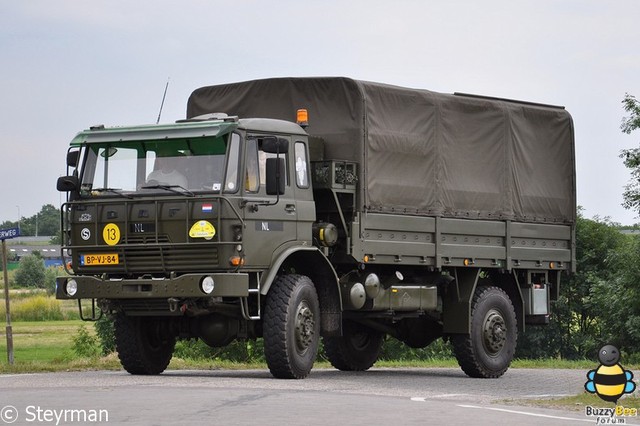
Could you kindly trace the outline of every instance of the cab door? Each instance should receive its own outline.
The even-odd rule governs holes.
[[[289,148],[291,142],[289,137],[278,136],[281,149],[275,150],[271,144],[273,136],[254,136],[248,135],[245,143],[244,180],[243,184],[244,200],[245,229],[243,234],[245,261],[247,265],[266,267],[270,265],[274,252],[281,246],[288,242],[297,240],[297,207],[292,170],[292,160],[293,156]],[[273,176],[273,168],[279,166],[279,183],[284,192],[279,194],[268,191],[267,178],[268,170]]]

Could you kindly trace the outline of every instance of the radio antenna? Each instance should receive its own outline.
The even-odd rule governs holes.
[[[165,100],[170,78],[168,78],[164,91],[164,92],[160,108],[156,124],[160,124],[159,123],[161,116],[163,107]]]

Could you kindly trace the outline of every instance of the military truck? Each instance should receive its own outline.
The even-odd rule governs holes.
[[[438,338],[449,339],[461,367],[470,377],[495,378],[506,372],[513,358],[518,334],[528,324],[549,323],[551,301],[557,299],[562,275],[575,269],[575,195],[574,134],[571,116],[561,107],[462,94],[451,95],[342,78],[276,78],[199,88],[189,96],[186,119],[170,124],[118,127],[93,126],[74,137],[67,154],[68,175],[60,178],[56,187],[69,198],[62,206],[63,252],[68,259],[68,275],[57,278],[57,299],[77,299],[83,318],[95,319],[103,313],[114,317],[116,345],[123,368],[133,374],[159,374],[167,368],[177,339],[199,338],[212,347],[222,347],[237,339],[264,339],[265,358],[272,375],[279,378],[305,378],[313,367],[322,335],[326,356],[337,370],[365,371],[374,365],[387,335],[415,348],[425,347]]]

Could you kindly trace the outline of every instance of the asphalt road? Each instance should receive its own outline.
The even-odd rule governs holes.
[[[373,369],[367,372],[353,373],[317,369],[305,380],[277,380],[264,370],[168,371],[159,376],[133,376],[121,371],[72,372],[14,375],[0,375],[0,425],[13,421],[17,425],[50,424],[101,424],[162,425],[166,424],[249,425],[409,425],[413,424],[534,425],[596,424],[596,418],[586,416],[584,411],[552,410],[528,406],[525,400],[576,394],[583,391],[586,371],[570,370],[511,369],[500,379],[485,380],[468,378],[458,369]],[[640,424],[639,418],[626,418],[626,424]]]

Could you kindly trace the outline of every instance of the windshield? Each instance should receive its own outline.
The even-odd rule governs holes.
[[[82,196],[97,195],[123,195],[130,196],[134,193],[163,192],[171,193],[216,192],[236,192],[238,187],[238,165],[240,136],[235,133],[214,137],[208,137],[92,143],[83,147],[83,170],[81,174],[81,192]]]

